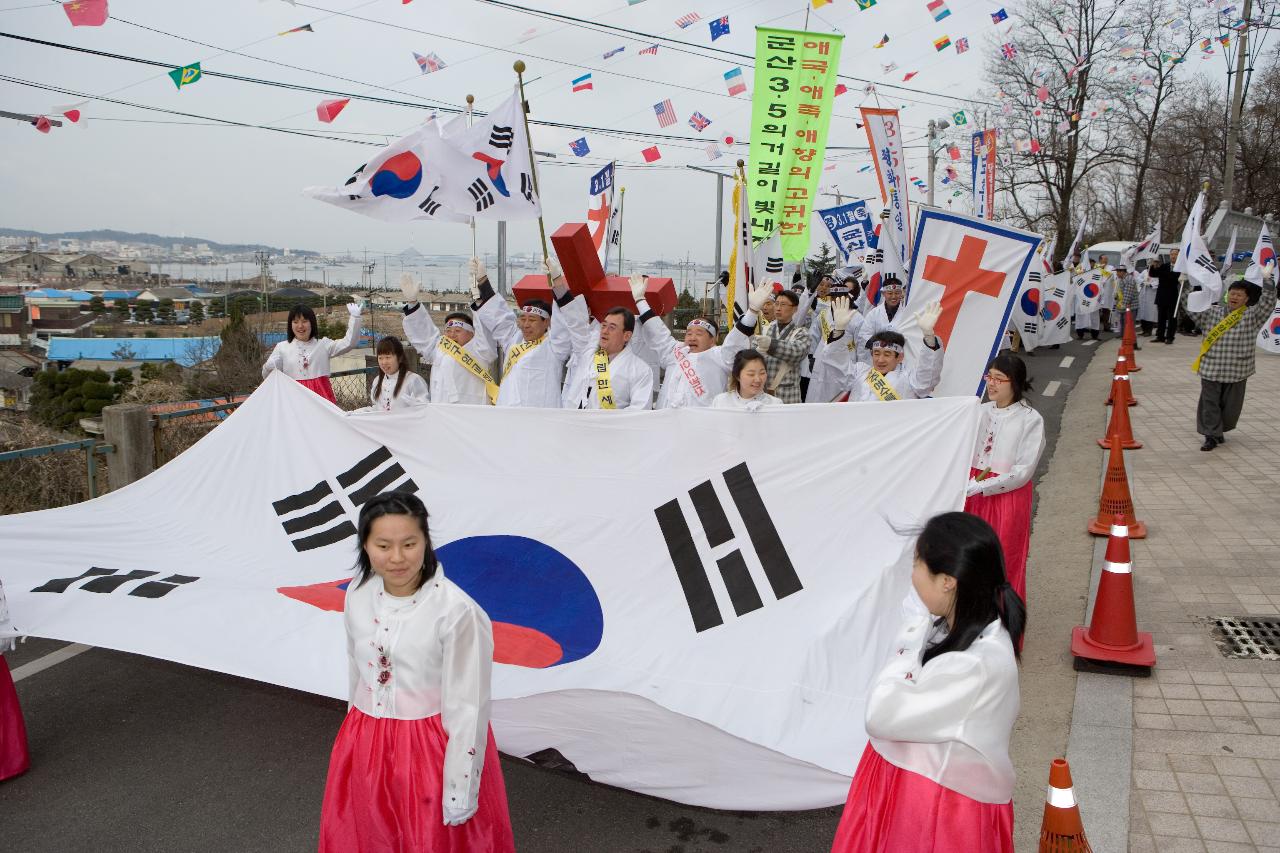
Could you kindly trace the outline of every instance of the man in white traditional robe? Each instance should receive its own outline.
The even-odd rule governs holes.
[[[829,315],[829,332],[818,350],[806,400],[807,403],[830,403],[848,391],[852,375],[852,365],[857,362],[855,351],[859,332],[864,320],[855,307],[856,293],[836,290],[829,304],[818,308]]]
[[[874,335],[883,331],[898,330],[893,321],[899,318],[898,313],[902,306],[904,295],[904,287],[902,282],[896,275],[890,274],[883,281],[881,287],[882,301],[865,316],[857,333],[854,355],[858,362],[869,364],[871,354],[867,344]]]
[[[400,287],[406,303],[402,322],[405,336],[418,353],[422,361],[431,365],[429,384],[430,402],[436,404],[491,404],[497,394],[497,385],[492,373],[496,350],[488,334],[477,330],[470,315],[463,312],[452,312],[446,316],[443,335],[436,325],[427,308],[418,301],[419,285],[409,274],[401,276]]]
[[[651,407],[654,381],[651,366],[630,347],[636,324],[632,312],[624,308],[612,308],[601,322],[596,322],[591,316],[584,296],[577,296],[561,309],[574,347],[561,400],[563,408],[616,410],[627,409],[647,409]]]
[[[632,275],[630,285],[646,343],[666,371],[655,408],[708,407],[717,395],[725,391],[736,353],[746,348],[755,329],[757,314],[772,295],[772,288],[768,283],[752,289],[748,295],[748,310],[727,334],[723,344],[717,346],[718,329],[713,321],[703,317],[693,318],[686,327],[683,343],[677,342],[663,320],[652,311],[645,298],[646,283],[644,276]]]
[[[887,330],[876,333],[868,342],[871,363],[852,362],[850,381],[850,402],[879,401],[923,398],[931,394],[941,377],[943,366],[943,344],[933,333],[941,310],[940,300],[925,308],[916,315],[917,324],[922,332],[924,347],[916,364],[910,368],[904,365],[905,351],[905,340],[899,331]]]
[[[489,337],[501,346],[505,354],[500,371],[500,388],[496,402],[497,406],[560,408],[566,361],[572,353],[573,344],[564,320],[562,307],[573,300],[557,264],[549,261],[545,264],[553,284],[554,304],[538,299],[529,300],[513,313],[503,298],[495,294],[482,261],[473,258],[480,295],[473,307],[477,322]]]

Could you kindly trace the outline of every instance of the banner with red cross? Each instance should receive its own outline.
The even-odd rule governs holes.
[[[983,394],[987,362],[997,353],[1024,281],[1042,238],[1034,233],[984,220],[931,208],[922,208],[917,220],[907,289],[906,324],[895,324],[907,338],[909,363],[922,345],[922,339],[913,317],[923,308],[941,299],[942,311],[934,331],[945,347],[944,369],[934,397]]]

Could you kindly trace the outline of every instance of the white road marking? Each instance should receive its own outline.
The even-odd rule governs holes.
[[[18,667],[12,671],[13,680],[17,682],[70,659],[82,653],[90,650],[95,647],[78,643],[71,644]]]
[[[1057,391],[1061,385],[1060,381],[1054,380],[1048,383],[1042,393],[1042,397],[1051,397],[1055,396]]]
[[[1091,346],[1099,343],[1099,340],[1090,340],[1083,343],[1084,346]]]
[[[1062,368],[1069,368],[1074,363],[1075,357],[1073,356],[1065,356],[1061,361],[1059,366]]]

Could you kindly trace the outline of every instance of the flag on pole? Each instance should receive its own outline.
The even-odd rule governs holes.
[[[1200,192],[1185,225],[1180,245],[1179,257],[1174,264],[1174,271],[1186,274],[1192,285],[1201,288],[1187,295],[1187,310],[1194,312],[1203,311],[1219,300],[1222,292],[1222,281],[1220,272],[1203,239],[1201,232],[1201,224],[1205,201],[1205,194]]]
[[[750,262],[752,254],[751,226],[749,209],[747,184],[740,172],[735,174],[734,189],[732,199],[735,217],[734,233],[735,241],[730,261],[730,273],[725,302],[729,320],[734,323],[747,311],[748,305],[747,297],[750,279]]]
[[[939,22],[950,15],[950,11],[943,0],[931,0],[927,4],[927,10],[933,17],[935,22]]]
[[[1238,235],[1238,226],[1233,226],[1227,249],[1222,264],[1221,270],[1224,277],[1226,276],[1228,270],[1232,264]]]
[[[657,56],[659,44],[654,44],[639,51],[639,55],[644,55]]]
[[[1268,353],[1280,356],[1280,299],[1278,299],[1276,305],[1267,321],[1259,331],[1256,341],[1258,347]]]
[[[1257,285],[1262,285],[1266,269],[1270,264],[1273,268],[1277,260],[1273,242],[1267,225],[1263,223],[1256,243],[1251,256],[1251,262],[1244,275],[1246,280]]]
[[[695,13],[688,13],[675,20],[675,24],[680,28],[683,29],[687,28],[701,19],[699,14]]]
[[[723,36],[730,34],[730,29],[729,18],[727,15],[709,22],[710,37],[713,42]]]
[[[1042,281],[1040,299],[1040,313],[1037,334],[1037,345],[1043,347],[1068,343],[1071,339],[1071,321],[1072,317],[1069,305],[1071,274],[1067,271],[1051,275],[1046,274]]]
[[[592,73],[588,73],[572,80],[572,92],[593,91],[592,77]]]
[[[945,35],[933,41],[933,43],[936,51],[942,51],[951,45],[951,39]]]
[[[1082,238],[1087,219],[1086,217],[1082,217],[1074,237],[1064,257],[1064,267],[1070,268],[1072,264],[1072,258],[1076,255],[1076,251]]]
[[[746,92],[747,88],[744,81],[741,68],[735,68],[724,73],[724,79],[730,96],[735,96]]]
[[[573,155],[580,157],[585,156],[591,152],[585,137],[582,137],[569,143]]]
[[[74,1],[61,4],[72,26],[102,26],[108,18],[108,0],[73,0]]]
[[[1136,269],[1135,265],[1138,261],[1145,260],[1149,261],[1159,256],[1161,236],[1161,224],[1158,220],[1156,225],[1152,232],[1140,242],[1136,244],[1126,253],[1131,265],[1130,269]]]
[[[587,217],[593,245],[598,252],[607,245],[607,235],[612,219],[615,163],[609,163],[592,176],[589,183],[589,197],[593,203],[598,200],[598,206],[589,207]],[[607,270],[607,259],[601,262]]]
[[[176,87],[180,89],[184,86],[193,84],[201,78],[201,70],[200,63],[197,62],[190,65],[181,67],[168,72]]]
[[[699,112],[695,111],[688,121],[689,125],[699,132],[704,130],[713,122]]]
[[[308,24],[290,29],[279,33],[278,35],[282,36],[295,33],[306,32],[315,33],[311,24]]]
[[[677,119],[672,103],[670,99],[666,99],[653,107],[659,126],[664,128],[673,125]]]
[[[886,33],[873,47],[874,49],[878,49],[882,48],[889,43],[890,39],[889,35]]]
[[[991,13],[993,24],[998,24],[1006,20],[1008,16],[1004,8],[1002,8],[994,12]]]
[[[646,163],[651,163],[661,159],[661,155],[657,145],[654,145],[641,150],[641,154]]]

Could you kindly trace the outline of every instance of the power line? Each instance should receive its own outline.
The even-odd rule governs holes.
[[[665,36],[646,33],[642,31],[590,21],[566,14],[534,9],[501,0],[474,0],[479,3],[507,9],[524,14],[567,22],[577,27],[620,34],[642,41],[665,43],[678,52],[705,59],[707,53],[732,57],[754,68],[754,56],[736,51],[694,44]],[[878,87],[887,88],[955,101],[963,101],[975,104],[987,103],[977,99],[955,96],[887,83],[883,83],[850,75],[837,74],[838,78],[864,84],[873,83]],[[935,106],[948,106],[944,104],[920,102]],[[330,11],[321,7],[308,6],[321,11]]]
[[[463,110],[441,103],[436,105],[411,102],[321,88],[202,69],[202,76],[227,79],[239,82],[388,105],[422,110],[427,109],[446,114],[461,114]],[[530,117],[530,123],[544,127],[647,141],[656,140],[671,143],[688,143],[689,148],[705,149],[706,138],[693,137],[644,131],[636,131],[534,119]],[[80,47],[0,31],[2,37],[46,47],[61,49],[115,60],[171,69],[179,67],[171,63]],[[113,100],[84,93],[76,93],[81,97],[132,106],[144,109],[153,109],[144,105]],[[867,146],[830,146],[828,150],[868,151]],[[223,123],[272,129],[266,125],[215,119]],[[319,138],[337,138],[316,134],[310,134]]]

